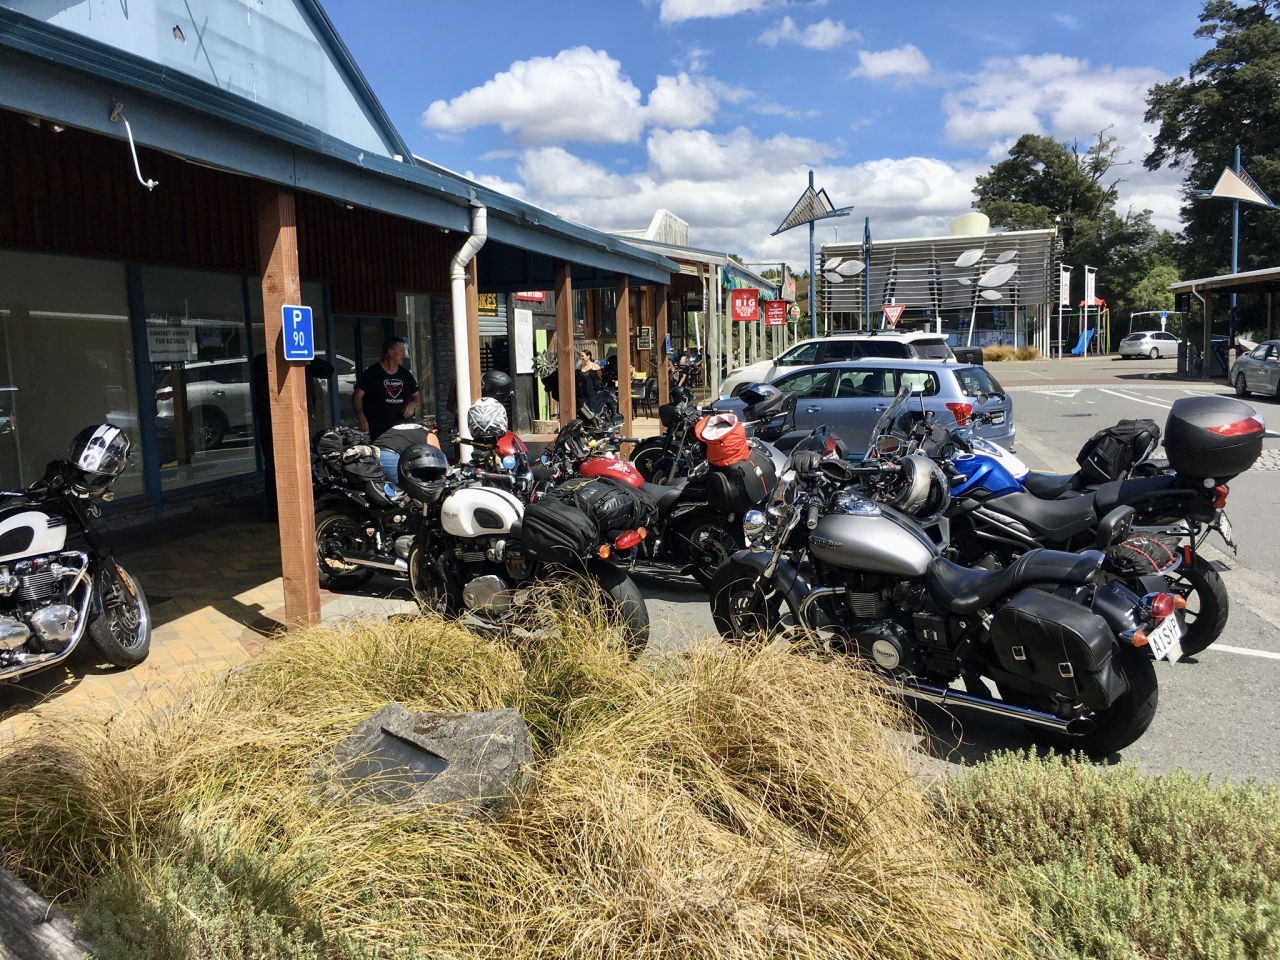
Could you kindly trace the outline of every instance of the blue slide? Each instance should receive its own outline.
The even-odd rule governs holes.
[[[1072,356],[1083,356],[1087,351],[1090,342],[1095,333],[1095,329],[1091,328],[1082,332],[1077,344],[1070,352]]]

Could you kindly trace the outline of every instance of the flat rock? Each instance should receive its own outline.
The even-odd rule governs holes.
[[[94,944],[79,934],[66,916],[41,898],[5,870],[0,869],[0,960],[88,960],[95,948]]]
[[[494,813],[503,799],[525,788],[533,758],[531,737],[523,717],[515,709],[455,714],[414,712],[392,702],[361,723],[349,737],[338,745],[317,771],[317,779],[325,780],[324,793],[331,802],[430,805],[449,804],[467,816]]]

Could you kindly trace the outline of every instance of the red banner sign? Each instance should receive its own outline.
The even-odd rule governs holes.
[[[759,290],[755,288],[741,288],[730,291],[731,309],[731,320],[739,322],[753,322],[758,319],[759,309]]]
[[[767,326],[785,326],[787,322],[787,312],[788,304],[782,300],[771,300],[765,302],[765,321]]]
[[[546,291],[527,291],[515,293],[515,299],[528,301],[545,302],[546,298]]]

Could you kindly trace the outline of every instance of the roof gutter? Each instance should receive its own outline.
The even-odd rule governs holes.
[[[470,349],[466,297],[466,282],[467,268],[488,238],[487,219],[487,207],[475,201],[470,214],[470,235],[451,260],[451,292],[455,361],[455,390],[459,438],[466,436],[467,415],[471,404],[470,363]],[[459,450],[460,461],[465,462],[471,458],[470,444],[461,444]]]

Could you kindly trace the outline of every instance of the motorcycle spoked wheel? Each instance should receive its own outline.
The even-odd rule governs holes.
[[[1158,681],[1153,661],[1144,650],[1117,643],[1112,660],[1118,663],[1131,688],[1106,711],[1094,714],[1095,728],[1087,734],[1075,736],[1030,725],[1025,726],[1037,739],[1064,751],[1081,751],[1091,756],[1106,756],[1116,753],[1135,742],[1144,734],[1154,720],[1158,703]],[[997,684],[1002,699],[1015,704],[1052,712],[1052,700],[1048,697],[1040,698],[1009,690]]]
[[[91,642],[103,659],[116,667],[133,667],[145,661],[149,653],[152,626],[147,599],[139,583],[124,567],[116,563],[119,579],[111,577],[107,571],[100,571],[95,580],[102,604],[102,612],[87,628]]]
[[[699,584],[709,589],[718,571],[731,561],[733,554],[744,547],[742,536],[725,521],[719,518],[702,515],[694,515],[680,520],[673,532],[687,555],[683,557],[692,567],[690,573]]]
[[[424,545],[416,541],[411,548],[407,562],[410,585],[416,602],[423,613],[436,613],[447,619],[457,619],[463,612],[462,585],[451,572],[442,570],[434,560],[432,552]]]
[[[712,619],[722,638],[732,641],[758,641],[770,638],[782,625],[782,596],[769,584],[761,584],[762,590],[756,590],[759,572],[756,567],[731,561],[717,571],[709,587]]]
[[[323,588],[333,590],[348,590],[363,585],[374,575],[372,569],[334,559],[328,555],[328,546],[331,542],[338,549],[354,540],[364,524],[364,520],[352,511],[339,508],[323,508],[316,513],[316,538],[319,585]]]

